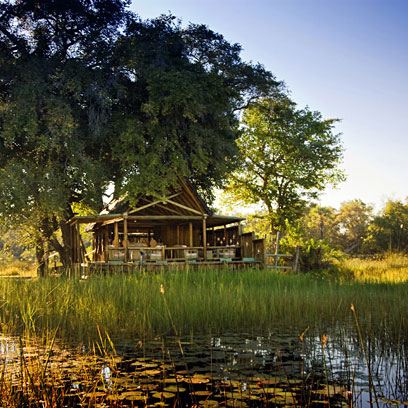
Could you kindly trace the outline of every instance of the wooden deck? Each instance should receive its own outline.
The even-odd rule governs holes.
[[[263,266],[263,262],[252,259],[238,260],[222,259],[224,260],[202,261],[185,261],[160,261],[150,262],[152,261],[134,262],[111,261],[109,262],[92,262],[77,264],[74,265],[74,274],[89,275],[101,273],[103,274],[110,273],[123,272],[134,273],[151,271],[172,270],[184,270],[188,269],[193,270],[220,269],[229,268],[227,269],[259,268]]]

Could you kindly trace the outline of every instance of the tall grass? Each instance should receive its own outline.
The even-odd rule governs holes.
[[[189,271],[164,271],[156,274],[146,273],[93,276],[86,280],[59,278],[46,278],[28,281],[0,280],[0,323],[3,332],[16,333],[28,331],[37,335],[48,332],[57,332],[58,336],[67,340],[84,341],[98,337],[97,326],[115,338],[133,339],[174,333],[174,325],[180,333],[202,333],[238,330],[257,333],[289,327],[298,329],[300,334],[307,326],[325,331],[351,319],[350,306],[353,302],[358,311],[364,333],[381,334],[391,340],[408,331],[407,303],[408,299],[408,283],[394,284],[385,283],[381,284],[328,280],[302,275],[281,275],[268,270],[207,270]],[[169,310],[174,324],[169,318]],[[159,291],[162,285],[164,294]]]
[[[401,254],[391,254],[381,259],[366,259],[352,258],[344,260],[339,267],[340,276],[360,282],[367,283],[404,283],[408,282],[408,256]]]
[[[0,261],[0,276],[21,277],[32,277],[36,276],[36,266],[33,262],[29,262],[17,260],[11,261]]]

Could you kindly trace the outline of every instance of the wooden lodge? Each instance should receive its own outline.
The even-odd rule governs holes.
[[[237,217],[217,215],[213,213],[195,190],[188,182],[180,180],[178,185],[170,191],[166,197],[152,196],[141,196],[135,207],[131,208],[126,198],[112,201],[99,215],[73,217],[68,223],[71,231],[72,251],[71,257],[74,265],[91,266],[99,265],[104,268],[116,265],[128,266],[143,265],[152,268],[156,267],[190,265],[198,266],[209,265],[223,265],[227,264],[236,266],[264,264],[265,260],[265,239],[255,239],[254,233],[242,233],[241,222],[245,219]],[[87,255],[81,236],[80,223],[88,224],[85,231],[92,233],[93,248]]]

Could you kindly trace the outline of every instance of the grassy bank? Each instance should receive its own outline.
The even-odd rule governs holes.
[[[0,277],[6,276],[13,277],[32,277],[36,276],[36,265],[32,262],[26,262],[18,260],[12,261],[0,261]]]
[[[343,279],[366,283],[404,283],[408,282],[408,256],[400,254],[392,254],[379,259],[364,259],[354,258],[346,259],[337,267],[337,275]]]
[[[236,271],[227,270],[215,271],[203,271],[165,272],[154,274],[124,274],[109,276],[94,276],[86,280],[58,278],[47,278],[28,281],[0,279],[0,319],[2,332],[17,333],[26,330],[38,334],[58,330],[58,336],[67,339],[86,341],[97,336],[97,326],[106,331],[113,337],[138,338],[166,334],[215,331],[242,330],[257,332],[280,327],[295,327],[301,331],[308,326],[324,331],[352,318],[349,305],[354,304],[366,332],[381,333],[391,337],[408,332],[408,317],[406,311],[408,296],[408,284],[343,282],[302,275],[289,276],[267,271],[248,270]]]

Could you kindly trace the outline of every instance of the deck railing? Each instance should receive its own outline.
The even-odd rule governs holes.
[[[213,261],[226,259],[235,260],[241,258],[240,247],[238,246],[208,246],[206,249],[206,254],[204,254],[204,247],[200,246],[197,247],[177,246],[168,247],[164,246],[158,246],[156,247],[128,247],[128,252],[126,257],[126,251],[125,247],[110,247],[107,249],[108,257],[107,261],[119,261],[138,262],[143,260],[147,262],[164,261],[185,262],[190,261]]]

